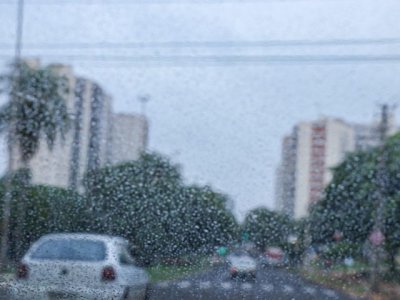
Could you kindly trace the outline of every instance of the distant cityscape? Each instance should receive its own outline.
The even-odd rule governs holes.
[[[59,75],[66,78],[69,86],[66,102],[71,118],[71,128],[62,140],[60,136],[50,151],[45,142],[41,143],[38,151],[29,163],[33,184],[42,184],[82,191],[82,178],[88,171],[107,166],[135,160],[147,149],[149,126],[146,116],[141,114],[114,113],[112,105],[112,97],[95,81],[75,75],[71,66],[60,64],[50,64],[50,68]],[[306,121],[294,124],[292,132],[282,138],[281,159],[276,170],[275,203],[276,210],[296,220],[308,216],[310,206],[321,199],[324,189],[332,178],[332,169],[342,162],[348,153],[378,146],[380,141],[379,130],[379,120],[366,124],[356,124],[332,117],[323,117],[313,121]],[[9,168],[16,171],[23,166],[18,154],[19,149],[15,145],[11,152]],[[387,135],[391,135],[397,131],[394,114],[390,113]],[[40,60],[26,60],[31,67],[40,67]]]
[[[138,159],[141,152],[145,151],[147,147],[149,126],[146,117],[142,115],[113,113],[112,99],[99,84],[89,79],[83,78],[74,74],[70,66],[59,64],[53,64],[49,66],[53,71],[67,79],[69,88],[66,97],[66,103],[71,119],[71,126],[64,139],[58,138],[51,152],[44,141],[40,144],[38,152],[29,163],[32,176],[32,184],[44,184],[77,190],[82,190],[81,180],[87,171],[108,165],[113,165]],[[9,166],[11,170],[17,170],[23,165],[17,154],[18,149],[16,145],[11,153],[11,158]],[[40,60],[28,60],[27,63],[32,67],[40,67]]]
[[[379,120],[366,124],[356,124],[332,117],[324,117],[314,121],[300,122],[294,126],[292,132],[282,139],[281,160],[276,171],[275,206],[277,210],[295,219],[299,219],[308,215],[309,207],[321,199],[324,189],[332,178],[332,169],[343,161],[347,153],[378,146],[380,142],[379,129],[380,124]],[[389,127],[387,131],[388,137],[397,131],[394,114],[389,111]]]

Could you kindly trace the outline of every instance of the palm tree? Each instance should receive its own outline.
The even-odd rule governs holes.
[[[9,95],[9,101],[0,108],[0,132],[8,132],[9,136],[9,157],[10,161],[13,160],[13,155],[18,155],[20,160],[22,169],[29,169],[29,163],[32,158],[37,152],[41,142],[46,142],[51,151],[59,134],[63,139],[69,127],[69,117],[65,99],[68,92],[68,87],[66,79],[57,75],[51,68],[36,68],[32,67],[26,63],[22,62],[18,67],[18,72],[13,72],[3,76],[0,79],[4,87],[3,91]],[[3,210],[3,217],[1,255],[2,262],[4,263],[6,248],[8,244],[9,227],[10,191],[7,192],[5,198]],[[19,224],[23,224],[24,216],[24,201],[20,201],[18,209]],[[21,228],[17,229],[17,233],[21,234]],[[12,149],[17,149],[17,153]],[[11,170],[9,163],[9,173]]]
[[[22,63],[18,78],[11,75],[2,77],[9,88],[10,101],[0,108],[0,130],[7,131],[13,125],[13,129],[14,141],[19,151],[20,158],[23,166],[27,167],[31,158],[34,156],[38,149],[41,141],[47,142],[49,148],[52,149],[58,133],[63,137],[67,131],[69,122],[69,117],[66,105],[65,99],[68,92],[67,80],[54,73],[51,68],[32,68],[27,63]],[[18,84],[14,84],[17,79]]]

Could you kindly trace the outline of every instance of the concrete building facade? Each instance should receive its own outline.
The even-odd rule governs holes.
[[[289,139],[292,141],[290,146],[285,141],[283,147],[290,147],[282,151],[287,155],[282,155],[282,161],[280,165],[280,178],[277,179],[277,185],[276,189],[281,191],[276,200],[278,210],[294,218],[300,218],[307,215],[309,207],[321,199],[325,186],[332,178],[331,168],[339,164],[344,158],[347,153],[355,150],[354,133],[352,126],[340,120],[332,118],[326,118],[313,122],[301,122],[295,126],[291,135],[284,138],[284,141]]]
[[[295,171],[296,149],[296,141],[293,135],[289,135],[283,138],[282,145],[282,163],[278,167],[276,173],[276,178],[280,184],[277,184],[276,193],[276,199],[281,199],[277,203],[277,209],[288,215],[293,216],[294,212],[294,208],[295,186],[295,179],[294,177],[296,173]]]
[[[144,117],[129,115],[112,114],[112,99],[97,83],[74,75],[71,67],[63,65],[50,65],[49,67],[61,76],[65,77],[68,81],[69,91],[65,98],[71,121],[70,128],[64,138],[58,137],[51,151],[44,140],[40,142],[39,149],[29,163],[29,167],[31,171],[33,184],[42,184],[79,190],[82,189],[81,180],[86,172],[106,165],[119,162],[123,160],[133,160],[139,158],[139,153],[145,150],[147,145],[147,122]],[[11,170],[16,170],[22,167],[17,146],[12,150],[10,165]],[[32,61],[29,65],[39,67],[39,62]]]

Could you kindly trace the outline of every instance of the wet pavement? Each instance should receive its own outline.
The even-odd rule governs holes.
[[[263,269],[259,269],[255,280],[233,280],[230,278],[226,268],[217,268],[210,271],[198,275],[175,281],[168,281],[155,284],[150,288],[149,295],[149,299],[161,299],[165,300],[182,299],[188,300],[193,299],[267,299],[278,300],[282,299],[295,300],[330,299],[345,300],[356,299],[356,298],[346,295],[338,291],[313,284],[305,280],[298,276],[281,269],[275,269],[271,268]]]
[[[242,280],[232,280],[229,275],[226,268],[220,267],[206,272],[188,277],[180,280],[159,282],[150,286],[148,295],[148,299],[172,300],[211,299],[224,299],[231,300],[242,299],[301,300],[319,300],[324,299],[350,300],[355,298],[344,294],[338,291],[308,282],[299,276],[288,272],[282,269],[277,269],[269,268],[257,270],[256,279]],[[4,300],[8,299],[6,294],[7,286],[6,282],[0,283],[0,300]]]

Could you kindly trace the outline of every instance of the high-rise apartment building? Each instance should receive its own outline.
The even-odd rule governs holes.
[[[285,136],[282,142],[282,163],[278,167],[276,172],[276,176],[278,183],[276,187],[276,199],[280,199],[277,203],[277,209],[282,212],[288,215],[292,216],[294,211],[294,205],[295,179],[294,177],[296,173],[295,171],[296,163],[295,164],[296,156],[296,143],[295,139],[293,135]]]
[[[350,124],[334,118],[324,118],[314,122],[302,122],[296,125],[290,135],[284,137],[282,147],[281,162],[277,169],[276,194],[276,209],[294,218],[300,218],[307,215],[309,207],[321,199],[325,187],[332,179],[331,168],[341,163],[345,157],[346,153],[356,150],[365,150],[369,148],[378,146],[381,142],[380,131],[380,121],[376,121],[371,124]],[[386,132],[387,136],[393,135],[397,130],[393,111],[388,111],[388,127]]]
[[[277,209],[294,218],[300,218],[307,215],[309,206],[318,201],[321,197],[325,186],[332,178],[331,168],[339,164],[344,158],[347,153],[355,149],[355,144],[354,131],[352,126],[338,119],[330,118],[326,118],[313,122],[301,122],[295,126],[292,133],[283,139],[282,161],[279,167],[279,172],[277,180]]]
[[[120,114],[113,115],[111,97],[104,91],[100,85],[90,80],[75,76],[70,66],[58,65],[49,65],[54,71],[68,80],[69,91],[65,98],[68,111],[71,118],[70,129],[62,140],[58,136],[51,151],[44,140],[40,143],[39,150],[29,163],[32,176],[32,184],[43,184],[81,190],[81,180],[86,172],[118,161],[122,158],[128,160],[138,159],[138,152],[144,151],[147,144],[147,121],[142,117],[126,115],[122,118]],[[22,166],[16,145],[12,152],[10,166],[11,170],[16,170]],[[39,61],[29,61],[30,67],[39,67]],[[120,120],[137,120],[136,122],[122,121]],[[130,146],[131,152],[126,149]],[[142,123],[146,125],[137,125]]]

